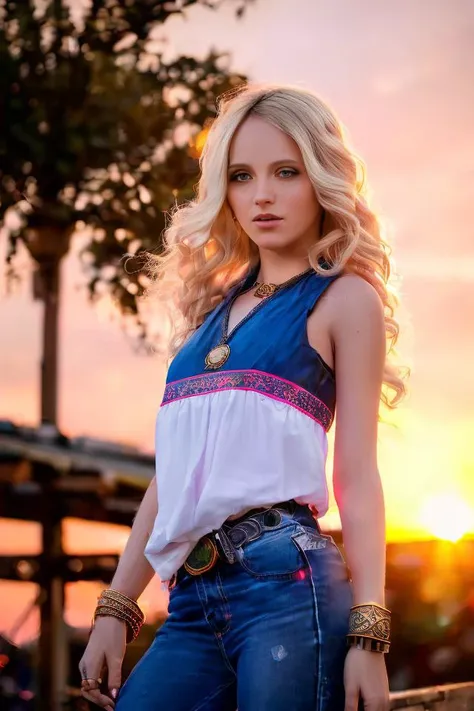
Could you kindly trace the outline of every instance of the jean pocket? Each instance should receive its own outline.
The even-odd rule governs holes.
[[[271,531],[267,531],[258,538],[237,551],[239,561],[246,572],[259,579],[290,579],[299,571],[307,567],[306,561],[294,539],[294,534],[299,528],[298,524],[290,523]]]
[[[332,537],[317,530],[306,526],[300,525],[293,537],[295,543],[310,568],[316,570],[326,568],[330,568],[339,577],[346,579],[350,579],[349,569],[342,553]]]

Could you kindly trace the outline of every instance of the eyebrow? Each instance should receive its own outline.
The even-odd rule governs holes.
[[[282,159],[272,162],[270,165],[272,168],[282,164],[286,165],[291,164],[295,165],[299,165],[299,161],[292,159]],[[230,165],[229,166],[228,171],[238,168],[249,168],[250,165],[243,163],[235,163]]]

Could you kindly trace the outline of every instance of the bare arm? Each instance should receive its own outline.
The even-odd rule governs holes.
[[[126,646],[126,625],[123,621],[111,616],[104,616],[96,619],[85,651],[79,663],[81,678],[82,696],[96,705],[109,711],[113,711],[118,691],[121,685],[121,669]],[[144,550],[152,529],[158,509],[156,478],[153,478],[144,496],[136,515],[130,535],[110,587],[132,598],[137,600],[153,576],[154,572],[144,555]],[[99,679],[105,666],[108,671],[108,694],[102,693]]]
[[[117,569],[111,584],[111,588],[121,592],[131,598],[137,600],[153,577],[154,572],[144,555],[144,549],[151,533],[158,509],[156,477],[150,483],[135,517],[129,538],[119,562]]]
[[[337,409],[334,462],[334,490],[341,517],[344,544],[348,563],[353,578],[354,604],[374,602],[384,606],[385,570],[385,514],[382,487],[377,464],[377,433],[380,396],[386,349],[386,339],[382,304],[374,289],[360,277],[349,275],[341,278],[338,290],[334,290],[332,335],[335,348],[337,393]]]

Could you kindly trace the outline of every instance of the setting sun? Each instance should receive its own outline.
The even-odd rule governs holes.
[[[430,533],[440,539],[455,542],[459,540],[467,533],[473,529],[474,523],[474,510],[458,495],[454,493],[447,493],[430,497],[424,504],[420,513],[422,523]]]

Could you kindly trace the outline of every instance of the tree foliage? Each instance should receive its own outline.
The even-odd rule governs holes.
[[[144,251],[159,249],[166,213],[175,202],[189,198],[197,176],[198,162],[189,147],[190,139],[201,131],[206,121],[215,114],[216,96],[242,83],[244,77],[229,71],[229,57],[212,52],[202,61],[186,55],[166,62],[162,51],[153,49],[152,32],[171,15],[199,2],[216,9],[221,2],[196,0],[167,2],[148,0],[93,0],[82,18],[72,18],[66,0],[44,0],[42,9],[35,0],[22,0],[4,3],[0,27],[0,58],[3,105],[0,139],[0,220],[9,226],[9,260],[21,239],[28,245],[38,231],[47,236],[47,245],[52,254],[65,252],[71,232],[87,228],[92,237],[85,251],[91,296],[97,295],[99,284],[106,285],[122,313],[138,315],[137,300],[145,284],[140,272],[124,268],[123,253],[140,254]],[[226,0],[235,4],[237,14],[241,14],[246,1]],[[13,212],[18,219],[8,221]]]

